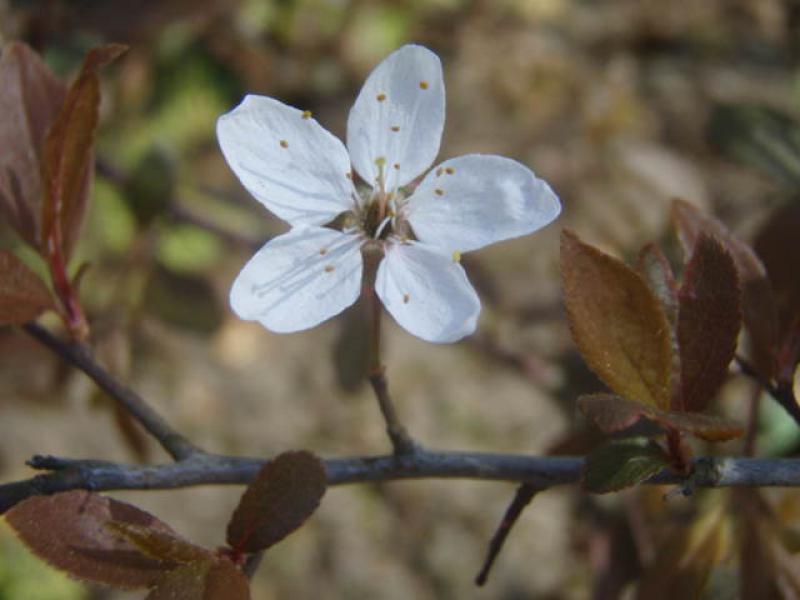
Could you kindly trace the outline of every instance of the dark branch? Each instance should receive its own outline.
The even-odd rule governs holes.
[[[380,368],[380,370],[371,374],[369,380],[372,386],[386,425],[386,432],[390,439],[396,454],[400,455],[414,453],[418,448],[397,416],[394,406],[388,391],[388,386],[383,368]]]
[[[45,328],[31,321],[23,326],[26,332],[60,357],[86,374],[149,432],[174,459],[182,460],[199,451],[197,447],[175,430],[140,397],[135,391],[121,383],[95,360],[86,346],[61,340]]]
[[[755,367],[750,364],[747,360],[737,355],[735,360],[744,375],[748,376],[759,384],[763,389],[767,391],[772,398],[777,401],[796,422],[800,427],[800,408],[794,395],[794,391],[791,385],[779,384],[775,385],[768,379],[762,376]]]
[[[150,466],[134,466],[94,460],[85,461],[46,457],[35,457],[28,463],[34,468],[52,471],[26,480],[0,485],[0,514],[17,503],[33,495],[48,494],[75,489],[85,489],[97,491],[171,489],[202,485],[245,484],[251,480],[266,461],[261,459],[212,455],[197,453],[180,462]],[[438,452],[419,449],[413,454],[329,459],[325,461],[329,485],[336,485],[408,479],[436,478],[443,479],[457,478],[525,483],[540,489],[579,482],[583,458],[458,452]],[[689,479],[666,470],[647,481],[648,484],[677,484],[687,491],[699,487],[771,486],[800,487],[800,459],[700,458],[695,461],[696,471]]]

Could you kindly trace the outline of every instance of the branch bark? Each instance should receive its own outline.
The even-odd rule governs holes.
[[[137,466],[97,460],[78,460],[36,456],[28,463],[32,468],[50,471],[29,479],[0,485],[0,514],[30,496],[79,489],[96,491],[172,489],[203,485],[236,484],[243,485],[249,483],[266,461],[262,459],[207,454],[199,452],[182,461],[152,466]],[[408,479],[468,479],[525,483],[540,489],[580,482],[583,458],[420,450],[412,454],[325,459],[329,486]],[[645,484],[676,484],[686,494],[698,487],[800,487],[800,459],[715,458],[701,457],[694,461],[695,472],[687,478],[666,470],[649,479]]]

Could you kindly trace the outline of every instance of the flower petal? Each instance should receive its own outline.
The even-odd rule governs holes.
[[[349,177],[351,167],[348,154],[342,142],[322,127],[308,114],[269,97],[248,95],[237,108],[217,119],[217,135],[222,151],[228,163],[248,191],[277,216],[293,225],[323,225],[353,206],[354,187]]]
[[[382,168],[385,172],[385,187],[388,192],[405,185],[424,172],[432,163],[438,153],[445,119],[445,92],[441,64],[437,56],[426,48],[414,45],[407,45],[394,52],[375,68],[366,81],[349,115],[347,130],[347,144],[355,170],[368,183],[374,186]]]
[[[511,159],[490,155],[467,155],[444,162],[428,174],[408,200],[406,215],[418,239],[447,253],[471,251],[499,241],[532,233],[554,220],[560,212],[560,202],[547,183],[537,177],[525,166]]]
[[[423,244],[390,244],[379,267],[376,279],[376,291],[387,310],[401,326],[413,334],[427,341],[439,343],[454,342],[474,332],[480,310],[480,301],[460,264],[452,259]]]
[[[259,321],[266,328],[279,333],[286,333],[310,328],[334,316],[355,302],[360,293],[362,280],[361,238],[329,229],[314,227],[299,227],[271,240],[256,253],[240,272],[231,289],[230,300],[234,312],[242,319]]]

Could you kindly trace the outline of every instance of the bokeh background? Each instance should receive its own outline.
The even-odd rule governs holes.
[[[571,346],[559,299],[558,234],[564,226],[619,256],[630,256],[648,239],[673,245],[668,230],[669,200],[679,195],[714,213],[748,240],[785,194],[795,163],[780,152],[781,135],[800,146],[791,118],[800,112],[800,4],[782,0],[433,0],[429,1],[305,0],[0,0],[0,43],[19,38],[31,44],[64,79],[74,74],[86,49],[103,42],[126,42],[130,52],[105,71],[97,179],[77,261],[91,264],[81,286],[101,358],[195,440],[214,452],[268,456],[289,448],[307,448],[326,456],[382,453],[389,449],[376,403],[363,379],[366,347],[359,307],[311,331],[282,337],[235,318],[226,306],[229,283],[256,247],[287,228],[247,195],[224,164],[214,136],[215,119],[249,93],[269,95],[313,113],[329,130],[344,138],[347,113],[365,77],[384,56],[405,42],[422,43],[439,54],[443,62],[449,103],[441,159],[469,152],[498,153],[521,160],[549,182],[563,200],[564,216],[543,232],[469,255],[464,263],[484,303],[478,334],[457,345],[435,346],[416,340],[385,318],[387,375],[398,410],[416,439],[433,447],[531,453],[582,449],[574,401],[580,393],[600,389]],[[648,547],[638,523],[691,513],[693,503],[675,500],[665,506],[659,489],[591,500],[572,489],[554,489],[538,497],[514,531],[485,590],[472,586],[487,543],[514,491],[511,485],[484,482],[416,481],[331,489],[309,524],[267,554],[254,583],[254,598],[560,598],[613,597],[636,572]],[[161,461],[165,456],[88,383],[18,332],[0,329],[0,480],[29,477],[23,461],[34,453],[131,461]],[[179,491],[113,494],[154,512],[194,541],[219,546],[240,488],[198,488]],[[76,583],[40,565],[0,524],[0,600],[140,598]],[[762,450],[780,454],[799,444],[794,427],[766,403],[762,417]],[[751,391],[733,380],[723,393],[724,411],[740,414]],[[0,243],[35,261],[0,223]],[[720,577],[714,590],[731,589],[731,577]],[[753,138],[760,122],[773,136]]]

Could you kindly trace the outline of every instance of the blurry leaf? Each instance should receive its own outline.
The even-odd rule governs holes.
[[[755,250],[765,265],[772,288],[779,316],[779,331],[784,332],[794,323],[800,322],[800,276],[796,257],[800,254],[800,197],[774,212],[758,233],[754,245]]]
[[[147,284],[144,302],[146,309],[167,323],[201,334],[210,334],[220,326],[224,317],[224,312],[212,286],[205,278],[194,275],[176,273],[159,266],[154,271]]]
[[[726,441],[740,437],[745,433],[743,427],[736,422],[723,417],[698,413],[666,412],[658,415],[657,419],[662,425],[671,427],[691,434],[707,441],[717,442]]]
[[[589,492],[599,494],[617,491],[634,485],[647,479],[667,467],[670,463],[669,458],[660,447],[648,441],[626,440],[605,445],[593,450],[586,458],[582,476],[583,487]]]
[[[618,260],[584,243],[571,231],[564,230],[561,240],[561,269],[565,302],[573,338],[589,367],[615,392],[625,397],[654,407],[665,408],[669,407],[672,358],[667,317],[656,298],[639,275]]]
[[[42,185],[40,159],[46,134],[57,115],[66,95],[65,87],[46,66],[35,52],[22,43],[10,42],[4,46],[0,64],[0,146],[3,150],[0,154],[0,213],[23,240],[35,248],[39,248],[39,217],[43,189]]]
[[[631,427],[641,418],[649,416],[653,414],[642,404],[611,394],[594,394],[581,396],[578,400],[579,408],[586,418],[593,423],[601,430],[606,433],[614,433]]]
[[[736,238],[718,219],[702,213],[688,202],[678,199],[673,202],[672,215],[678,236],[686,257],[691,256],[696,242],[701,232],[714,236],[730,254],[737,268],[742,293],[741,306],[744,325],[750,336],[753,348],[753,361],[763,376],[771,378],[775,370],[774,351],[777,339],[777,315],[771,288],[763,265],[750,246]]]
[[[703,232],[698,238],[684,276],[684,281],[679,293],[679,307],[677,333],[680,355],[681,382],[680,393],[674,396],[673,410],[689,412],[701,412],[705,410],[726,378],[729,365],[734,356],[741,321],[740,302],[740,293],[736,268],[730,255],[716,239]]]
[[[246,490],[229,523],[227,531],[227,543],[238,553],[257,552],[275,544],[302,525],[317,508],[326,488],[326,472],[323,463],[312,453],[304,451],[294,451],[281,454],[266,464]]]
[[[658,554],[641,578],[637,591],[636,598],[640,600],[670,600],[699,598],[705,587],[712,569],[723,560],[730,547],[730,536],[724,513],[727,507],[725,503],[719,502],[714,509],[695,521],[688,527],[681,526],[660,546]]]
[[[78,237],[89,196],[89,191],[94,172],[93,142],[99,117],[100,89],[98,70],[115,59],[126,49],[122,46],[112,44],[93,49],[87,54],[80,73],[69,89],[61,110],[46,137],[42,159],[42,169],[44,185],[44,201],[42,209],[42,241],[44,245],[60,244],[64,257],[68,258]]]
[[[165,214],[169,208],[173,198],[175,186],[175,168],[172,160],[159,146],[155,146],[139,159],[125,183],[124,192],[125,199],[140,225],[147,225],[155,218]]]
[[[9,251],[0,251],[0,325],[21,324],[36,318],[44,311],[53,308],[53,298],[45,283],[17,257]]]
[[[215,562],[195,562],[176,569],[163,576],[145,600],[250,600],[248,579],[228,558],[221,557]]]
[[[729,158],[744,162],[756,167],[789,185],[797,186],[800,182],[800,123],[784,114],[768,107],[739,104],[741,105],[718,105],[712,114],[709,129],[710,140]]]
[[[170,270],[179,273],[195,273],[208,272],[221,255],[221,244],[219,238],[211,232],[193,225],[173,225],[162,232],[159,242],[158,251],[158,258],[161,263]]]
[[[71,491],[48,496],[32,497],[15,506],[6,515],[7,522],[34,553],[55,567],[66,571],[75,577],[101,583],[124,587],[150,587],[167,571],[177,566],[174,562],[155,559],[145,554],[127,539],[108,526],[112,522],[141,527],[164,534],[178,536],[168,526],[151,515],[133,506],[86,491]]]

